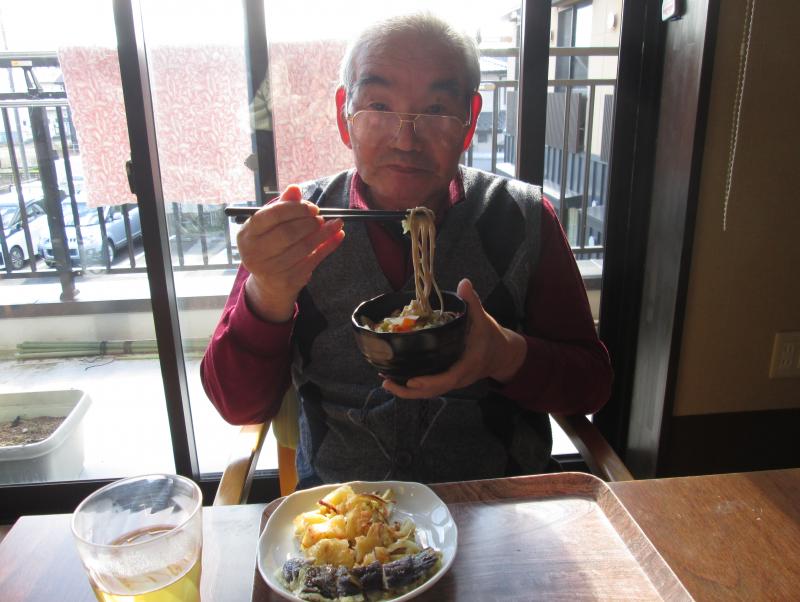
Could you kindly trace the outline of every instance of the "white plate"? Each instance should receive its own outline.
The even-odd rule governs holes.
[[[415,522],[417,542],[423,547],[431,547],[442,552],[442,565],[439,571],[417,587],[397,597],[391,598],[385,602],[400,602],[411,599],[431,587],[447,572],[452,564],[457,550],[457,527],[446,505],[431,489],[421,483],[393,481],[367,482],[356,481],[348,483],[356,493],[382,491],[391,487],[396,501],[392,515],[393,519],[409,518]],[[262,578],[276,593],[289,600],[302,600],[289,592],[281,585],[276,576],[286,560],[292,557],[302,556],[299,545],[294,536],[292,520],[299,514],[316,508],[316,502],[341,484],[331,484],[296,492],[287,497],[270,516],[259,539],[257,554],[257,565]]]

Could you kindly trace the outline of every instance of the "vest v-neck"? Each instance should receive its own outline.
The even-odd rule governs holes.
[[[377,257],[368,233],[366,222],[353,221],[345,224],[345,238],[342,244],[343,248],[325,260],[331,263],[338,263],[340,257],[348,256],[350,260],[358,262],[358,271],[361,275],[360,282],[366,285],[371,290],[385,292],[394,290],[383,270]],[[350,206],[351,189],[355,175],[355,170],[349,170],[343,182],[343,194],[329,194],[320,200],[319,205],[345,208]]]
[[[407,235],[403,235],[406,239],[406,244],[394,237],[393,233],[380,233],[370,232],[370,227],[365,225],[361,229],[370,246],[368,251],[360,249],[359,256],[363,257],[362,253],[368,254],[373,261],[363,265],[364,269],[378,269],[390,290],[403,291],[414,291],[414,276],[411,258],[411,242]],[[455,249],[465,229],[471,223],[471,213],[467,208],[466,203],[462,202],[450,208],[441,224],[437,227],[435,252],[434,257],[434,275],[448,263],[448,249]],[[398,267],[401,261],[405,277],[401,286],[397,288],[387,272]],[[390,262],[394,262],[395,266],[389,266]],[[389,257],[390,252],[395,257]]]
[[[363,227],[371,246],[372,255],[389,285],[389,291],[406,291],[414,289],[414,275],[411,254],[411,241],[408,235],[403,233],[400,222],[379,223],[373,222]],[[448,217],[455,207],[460,207],[458,213],[463,213],[465,203],[464,174],[460,169],[449,185],[449,200],[446,206],[444,218],[437,223],[437,249],[445,238],[441,234],[445,223],[454,221],[452,217]],[[366,185],[355,170],[351,170],[348,174],[346,193],[351,209],[369,209]],[[458,231],[469,223],[469,219],[454,230]],[[459,237],[457,236],[452,240],[457,241]]]

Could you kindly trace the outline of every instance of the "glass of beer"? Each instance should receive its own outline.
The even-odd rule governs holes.
[[[202,494],[196,483],[184,477],[165,474],[157,474],[122,479],[100,489],[85,499],[73,513],[72,528],[81,560],[87,572],[91,586],[100,602],[179,602],[200,600],[200,584],[202,537]]]

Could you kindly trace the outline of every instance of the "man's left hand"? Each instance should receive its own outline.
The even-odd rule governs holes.
[[[464,352],[459,360],[446,371],[438,374],[411,378],[404,387],[388,379],[381,386],[397,397],[419,399],[435,397],[452,390],[466,387],[484,378],[492,378],[502,383],[510,381],[514,376],[526,357],[527,343],[521,335],[500,325],[484,309],[469,279],[464,279],[458,284],[457,293],[468,305],[468,321]]]

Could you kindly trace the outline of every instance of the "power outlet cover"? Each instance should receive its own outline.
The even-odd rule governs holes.
[[[769,375],[770,378],[785,378],[800,377],[800,332],[782,332],[776,334],[774,340]]]

